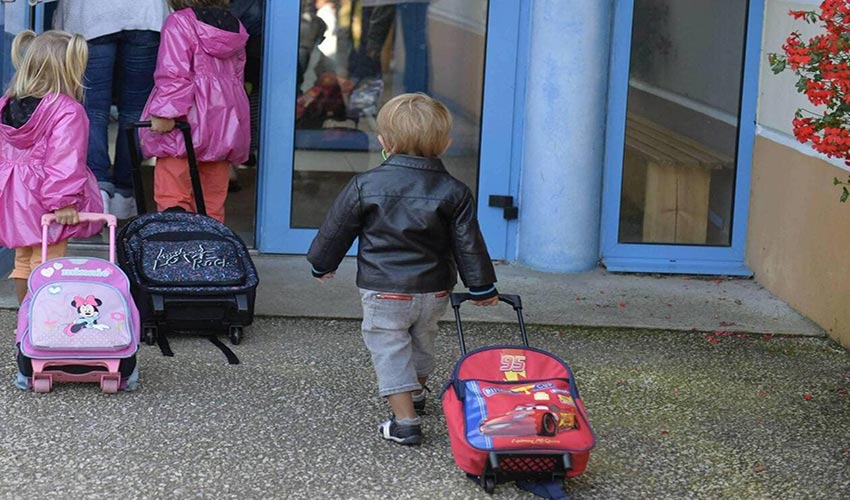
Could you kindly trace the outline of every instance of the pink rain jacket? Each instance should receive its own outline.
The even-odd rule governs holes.
[[[155,75],[155,86],[142,113],[142,120],[148,120],[152,116],[187,120],[192,128],[193,144],[199,161],[227,161],[238,164],[247,160],[250,146],[250,118],[249,105],[243,81],[248,34],[241,22],[238,34],[200,22],[192,9],[186,8],[173,13],[166,20],[163,25]],[[148,157],[187,157],[182,136],[178,130],[163,134],[141,128],[140,135],[143,153]]]
[[[28,121],[19,129],[0,123],[0,246],[15,248],[41,244],[41,215],[73,205],[79,212],[103,212],[102,200],[97,182],[86,163],[89,128],[89,121],[83,106],[72,98],[62,94],[47,94],[41,101]],[[47,242],[51,244],[73,237],[89,237],[101,230],[102,224],[85,223],[71,226],[51,225]],[[0,100],[0,111],[6,106],[9,97],[3,96]]]

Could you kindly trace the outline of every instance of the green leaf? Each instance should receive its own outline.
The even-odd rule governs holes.
[[[778,74],[782,72],[786,69],[786,60],[783,58],[779,59],[777,57],[771,65],[771,68],[774,74]]]
[[[843,191],[841,196],[840,198],[840,202],[845,203],[850,197],[850,190],[846,187],[842,187]]]
[[[834,182],[834,186],[836,186],[843,183],[836,177],[835,177],[833,181]]]

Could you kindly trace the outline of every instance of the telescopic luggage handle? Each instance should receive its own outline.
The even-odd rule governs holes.
[[[467,352],[460,315],[460,308],[461,304],[474,298],[470,293],[452,293],[450,298],[455,317],[457,330],[460,346],[461,355],[466,355]],[[504,294],[498,296],[499,301],[511,305],[516,312],[521,334],[523,345],[527,347],[529,346],[526,329],[522,312],[522,303],[519,295]]]
[[[115,244],[115,234],[117,223],[117,219],[114,215],[101,213],[83,212],[78,212],[79,223],[90,222],[101,222],[106,223],[109,229],[109,261],[114,264],[116,247]],[[48,229],[50,225],[56,221],[56,216],[52,213],[43,214],[41,221],[42,227],[42,240],[41,244],[42,262],[47,261],[48,237]]]
[[[152,125],[150,121],[134,121],[128,123],[124,126],[133,170],[133,177],[137,206],[139,213],[147,213],[143,189],[141,171],[141,161],[135,129],[142,128],[148,128]],[[190,176],[197,212],[202,215],[206,215],[206,210],[195,151],[193,145],[190,125],[184,121],[175,121],[175,127],[181,131],[184,139],[189,167]]]

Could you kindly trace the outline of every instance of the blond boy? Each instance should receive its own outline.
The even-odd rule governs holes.
[[[380,395],[387,398],[394,416],[379,426],[380,435],[385,439],[406,445],[419,445],[422,440],[421,422],[416,410],[424,410],[426,398],[425,382],[434,369],[434,342],[438,329],[437,322],[445,312],[459,270],[462,281],[476,298],[476,305],[491,305],[498,301],[495,272],[477,222],[475,198],[469,188],[448,173],[439,158],[450,146],[452,117],[443,104],[423,94],[402,94],[392,99],[383,106],[377,117],[379,139],[386,159],[380,166],[355,176],[337,197],[312,244],[307,256],[314,277],[323,282],[331,278],[355,238],[359,237],[357,279],[363,310],[362,334],[376,372]]]

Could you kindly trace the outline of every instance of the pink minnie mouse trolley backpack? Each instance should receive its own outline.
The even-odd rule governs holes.
[[[529,346],[522,313],[521,298],[516,295],[500,295],[500,301],[510,304],[517,313],[523,344],[488,346],[467,353],[459,314],[460,305],[470,298],[469,294],[456,293],[451,295],[462,356],[455,365],[452,376],[442,389],[441,397],[453,454],[457,465],[491,494],[498,483],[514,481],[522,488],[529,482],[550,483],[560,488],[565,477],[572,477],[584,473],[595,438],[571,370],[565,362],[552,354]]]
[[[49,225],[55,221],[53,213],[42,216],[42,264],[35,268],[29,277],[27,294],[20,308],[16,336],[18,373],[16,384],[21,389],[32,389],[36,392],[50,392],[54,382],[99,382],[101,389],[108,393],[134,389],[138,378],[136,355],[140,337],[138,312],[130,294],[128,277],[115,264],[115,230],[117,221],[114,215],[79,213],[80,222],[107,222],[110,236],[109,261],[87,257],[67,257],[46,261]]]

